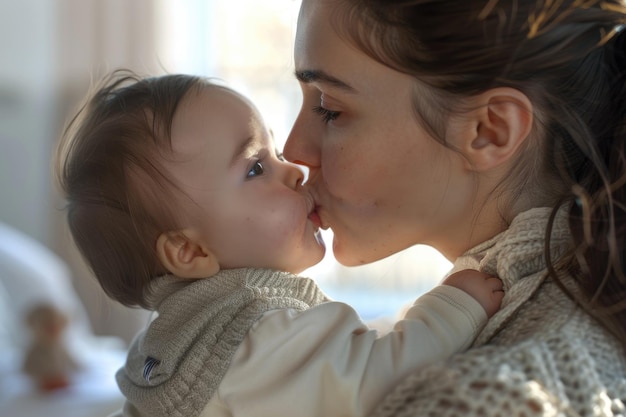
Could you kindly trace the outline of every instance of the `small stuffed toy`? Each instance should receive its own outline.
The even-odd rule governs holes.
[[[64,343],[64,334],[68,321],[66,315],[54,306],[46,304],[35,306],[26,316],[26,321],[32,332],[32,342],[24,358],[23,371],[32,377],[40,390],[47,392],[69,387],[71,374],[79,368],[78,364],[73,360]]]

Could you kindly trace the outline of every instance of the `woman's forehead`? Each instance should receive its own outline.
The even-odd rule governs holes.
[[[317,1],[303,0],[298,18],[294,47],[294,55],[297,63],[299,58],[305,58],[311,54],[311,48],[316,48],[333,40],[337,35],[332,23],[333,17],[331,11],[337,8],[336,2],[331,2],[327,0]]]

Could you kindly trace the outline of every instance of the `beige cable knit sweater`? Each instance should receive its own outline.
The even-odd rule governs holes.
[[[502,308],[490,321],[476,340],[473,349],[455,356],[443,365],[427,367],[414,373],[389,394],[374,413],[372,417],[444,417],[461,416],[465,417],[580,416],[626,416],[626,357],[620,344],[595,321],[576,306],[546,275],[543,253],[544,235],[550,209],[538,207],[517,216],[508,230],[470,251],[455,263],[455,269],[476,268],[498,276],[503,280],[506,293]],[[566,215],[562,210],[557,217],[552,237],[552,253],[557,256],[569,247],[570,238]]]

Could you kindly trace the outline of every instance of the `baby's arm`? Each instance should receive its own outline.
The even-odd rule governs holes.
[[[364,325],[354,310],[343,303],[329,302],[302,312],[287,309],[268,312],[255,324],[238,350],[221,385],[202,415],[213,416],[263,416],[290,415],[294,416],[343,415],[359,416],[368,414],[386,393],[407,375],[419,367],[445,358],[468,347],[487,320],[486,312],[478,301],[464,291],[450,285],[440,285],[419,298],[407,312],[405,318],[397,323],[392,331],[382,337]]]
[[[463,270],[449,276],[442,283],[420,297],[415,302],[406,312],[403,319],[394,326],[394,330],[406,333],[414,333],[413,328],[419,323],[423,323],[426,327],[420,331],[422,338],[430,341],[430,345],[423,340],[419,345],[419,350],[424,352],[419,354],[425,357],[424,363],[445,359],[449,356],[468,348],[491,316],[499,309],[503,295],[501,280],[475,270]]]

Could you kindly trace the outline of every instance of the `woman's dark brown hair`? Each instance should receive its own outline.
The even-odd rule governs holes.
[[[67,219],[73,239],[107,295],[125,305],[148,307],[146,301],[149,291],[149,284],[153,278],[166,272],[159,263],[155,250],[156,239],[162,232],[175,229],[175,214],[171,203],[177,188],[169,180],[161,163],[171,149],[171,125],[178,105],[187,94],[209,84],[207,80],[189,75],[169,75],[151,78],[142,78],[127,70],[118,70],[109,75],[98,85],[74,118],[69,122],[57,150],[57,177],[67,200]]]
[[[415,98],[415,105],[421,119],[437,137],[443,138],[445,114],[453,111],[456,102],[496,87],[511,87],[523,92],[533,103],[535,114],[534,136],[541,138],[539,161],[541,173],[554,187],[544,187],[555,213],[563,204],[567,205],[575,249],[560,259],[550,259],[548,238],[545,251],[550,273],[570,296],[620,339],[626,349],[626,280],[624,271],[626,258],[626,101],[626,6],[623,1],[451,0],[341,0],[335,23],[337,31],[374,59],[394,69],[414,76],[429,95]],[[506,183],[510,190],[531,190],[533,174],[522,175],[524,167],[517,167],[514,184]],[[560,277],[574,276],[579,288],[572,291]]]

